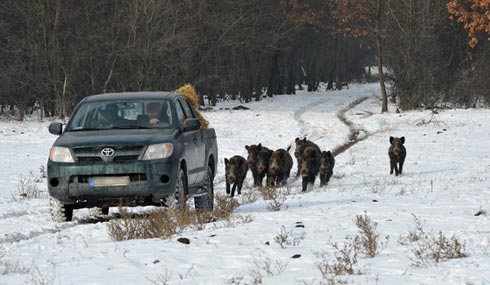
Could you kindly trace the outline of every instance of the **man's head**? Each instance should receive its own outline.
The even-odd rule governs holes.
[[[161,107],[160,103],[154,102],[147,104],[147,113],[149,118],[152,119],[154,118],[159,119],[161,111]]]

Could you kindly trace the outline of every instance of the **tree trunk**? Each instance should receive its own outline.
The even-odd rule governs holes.
[[[387,100],[387,96],[384,79],[383,70],[383,59],[382,40],[380,30],[381,32],[381,22],[382,8],[382,4],[383,0],[378,0],[378,6],[376,26],[376,34],[377,52],[378,74],[381,92],[382,98],[382,108],[381,112],[383,113],[388,111]]]

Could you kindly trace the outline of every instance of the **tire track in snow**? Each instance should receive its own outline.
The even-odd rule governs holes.
[[[351,110],[356,106],[368,99],[368,97],[362,97],[357,99],[352,102],[345,108],[339,111],[337,114],[338,119],[348,127],[350,131],[349,133],[348,140],[344,143],[334,148],[332,151],[333,156],[336,156],[344,152],[351,147],[361,141],[369,137],[369,135],[367,131],[354,125],[355,124],[346,117],[346,113]]]
[[[307,125],[310,125],[300,117],[305,113],[305,112],[314,107],[320,104],[322,104],[330,100],[331,98],[326,97],[328,98],[321,99],[306,105],[298,109],[294,112],[294,120],[296,121],[298,125],[300,130],[307,131],[313,129]],[[307,132],[303,132],[300,137],[305,137],[309,134],[314,133],[311,131]]]

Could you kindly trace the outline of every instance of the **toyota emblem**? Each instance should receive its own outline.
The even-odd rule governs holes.
[[[108,148],[103,148],[101,151],[101,155],[104,157],[111,157],[113,156],[115,152],[113,148],[110,148],[106,147]]]

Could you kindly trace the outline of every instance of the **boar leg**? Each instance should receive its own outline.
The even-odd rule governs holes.
[[[229,194],[230,194],[230,185],[227,181],[226,183],[226,193]]]

